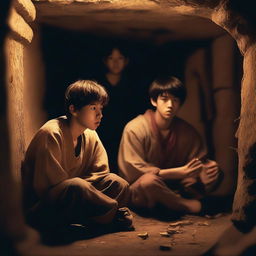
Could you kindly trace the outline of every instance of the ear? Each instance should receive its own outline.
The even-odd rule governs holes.
[[[73,104],[72,103],[69,107],[69,111],[72,116],[77,116],[77,113]]]
[[[150,100],[151,104],[155,107],[157,107],[157,105],[156,101],[152,98],[150,98]]]

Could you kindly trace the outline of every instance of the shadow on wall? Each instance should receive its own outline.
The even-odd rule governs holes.
[[[227,178],[227,183],[223,183],[221,194],[233,194],[235,186],[237,159],[235,133],[237,124],[233,121],[239,117],[240,84],[242,72],[241,57],[232,38],[226,35],[217,39],[201,41],[186,41],[170,42],[163,45],[154,45],[149,42],[141,41],[127,41],[115,38],[108,38],[44,26],[42,30],[42,51],[46,69],[46,92],[44,104],[49,119],[64,114],[63,95],[68,84],[78,79],[99,79],[105,72],[102,59],[106,48],[117,42],[126,47],[129,58],[129,63],[126,72],[134,88],[138,88],[134,96],[138,98],[139,105],[133,116],[140,114],[150,107],[147,90],[151,82],[156,76],[169,74],[179,77],[185,84],[188,91],[188,97],[179,115],[194,126],[199,132],[208,148],[210,158],[217,159]]]
[[[129,58],[129,63],[126,72],[133,84],[133,87],[138,88],[141,96],[141,104],[138,112],[142,112],[150,106],[147,95],[147,90],[151,82],[157,75],[168,74],[174,75],[183,80],[184,74],[185,60],[189,54],[199,47],[203,47],[209,44],[209,41],[183,42],[171,42],[160,46],[154,45],[150,42],[138,41],[129,41],[116,38],[108,38],[45,26],[42,28],[42,48],[43,56],[46,68],[46,85],[45,108],[50,119],[63,114],[63,97],[66,87],[72,82],[78,79],[98,79],[104,72],[103,57],[107,48],[114,44],[120,44],[126,48]]]

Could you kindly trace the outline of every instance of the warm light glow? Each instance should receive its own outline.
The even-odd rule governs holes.
[[[195,8],[194,7],[182,5],[183,6],[179,6],[172,8],[179,13],[188,14],[186,13],[191,13],[195,11]]]

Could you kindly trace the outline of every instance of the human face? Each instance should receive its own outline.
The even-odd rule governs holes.
[[[156,102],[152,98],[151,101],[152,105],[156,107],[156,111],[163,119],[168,120],[172,119],[177,113],[179,109],[180,105],[180,101],[179,98],[176,97],[171,94],[167,93],[162,93],[164,94],[159,95]]]
[[[128,63],[127,57],[126,59],[124,55],[120,54],[122,53],[117,49],[113,49],[111,54],[106,58],[105,63],[105,64],[108,69],[110,73],[118,75],[122,73],[123,69],[125,68]]]
[[[74,111],[72,114],[77,123],[85,129],[88,128],[92,130],[95,130],[99,126],[103,115],[102,116],[102,111],[103,107],[101,103],[97,102],[94,102],[90,104],[85,106],[78,110],[74,110]]]

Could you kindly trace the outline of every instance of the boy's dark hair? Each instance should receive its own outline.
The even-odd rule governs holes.
[[[149,96],[155,101],[157,101],[158,96],[163,94],[166,93],[170,94],[176,97],[180,100],[181,106],[184,102],[186,97],[186,89],[181,81],[177,78],[173,76],[170,77],[160,78],[154,80],[151,85],[149,89]]]
[[[105,89],[100,85],[97,82],[89,80],[78,80],[67,87],[65,94],[65,100],[66,114],[69,119],[71,116],[69,109],[69,105],[74,105],[75,110],[78,110],[85,106],[90,104],[94,102],[100,102],[104,107],[108,102],[108,95]]]
[[[125,58],[129,58],[129,56],[127,48],[123,45],[119,43],[117,43],[107,46],[103,54],[103,59],[105,59],[112,54],[113,50],[115,49],[119,51]]]

